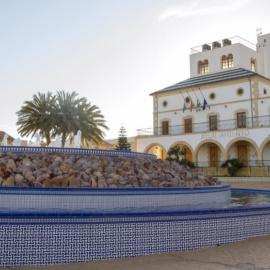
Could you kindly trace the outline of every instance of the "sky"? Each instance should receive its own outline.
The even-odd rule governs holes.
[[[4,131],[15,138],[19,137],[16,124],[17,118],[16,114],[26,100],[32,100],[33,95],[38,92],[45,93],[49,91],[55,93],[61,90],[68,92],[76,91],[79,97],[84,97],[94,105],[99,107],[110,130],[106,132],[106,139],[117,139],[121,125],[126,128],[127,136],[136,136],[137,129],[153,127],[153,103],[151,93],[186,79],[190,78],[189,56],[191,48],[206,43],[236,36],[240,36],[256,44],[256,29],[261,28],[264,35],[270,32],[270,0],[118,0],[0,0],[0,130]]]

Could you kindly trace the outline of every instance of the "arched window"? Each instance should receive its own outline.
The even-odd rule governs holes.
[[[224,69],[228,68],[227,58],[224,54],[224,56],[222,56],[222,69]]]
[[[209,69],[208,60],[205,60],[204,63],[204,73],[210,72],[209,71]]]
[[[234,66],[233,59],[233,55],[231,54],[229,54],[227,58],[228,60],[228,66],[229,68]]]
[[[203,74],[209,72],[209,69],[208,60],[204,60],[203,62],[201,61],[198,62],[198,72],[199,74]]]
[[[204,66],[202,61],[199,61],[198,66],[198,73],[201,74],[205,72],[203,72],[204,70]]]
[[[230,68],[234,66],[233,60],[233,56],[234,55],[230,54],[227,56],[223,55],[222,58],[222,69],[225,69]]]
[[[251,58],[251,71],[255,72],[256,70],[255,59]]]

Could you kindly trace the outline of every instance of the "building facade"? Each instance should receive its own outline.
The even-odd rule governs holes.
[[[136,151],[141,152],[147,152],[155,154],[160,158],[165,158],[169,148],[178,145],[186,149],[186,158],[193,162],[200,167],[214,167],[229,158],[238,158],[243,161],[249,166],[270,166],[270,160],[270,38],[270,34],[257,36],[257,44],[252,44],[245,40],[238,37],[210,43],[191,49],[190,60],[190,78],[151,94],[153,98],[153,128],[138,130],[138,135],[136,139]]]

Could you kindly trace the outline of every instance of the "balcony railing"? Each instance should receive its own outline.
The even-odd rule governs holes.
[[[141,129],[137,129],[137,136],[154,136],[171,135],[175,135],[195,133],[200,133],[216,131],[231,130],[247,128],[270,127],[270,118],[269,114],[264,116],[256,117],[252,117],[246,118],[244,122],[242,118],[240,122],[236,120],[238,119],[233,119],[218,121],[215,124],[207,122],[198,123],[194,123],[191,125],[181,125],[169,126],[165,128],[164,127],[151,128]]]
[[[270,165],[270,160],[241,160],[246,168],[249,167],[260,167],[264,166],[265,167],[269,167]],[[221,165],[224,161],[199,161],[194,163],[196,167],[208,167],[206,168],[213,167],[220,167]]]

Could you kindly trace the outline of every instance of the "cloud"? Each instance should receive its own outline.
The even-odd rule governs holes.
[[[239,1],[231,0],[218,1],[214,0],[200,0],[192,1],[188,0],[186,1],[182,1],[181,5],[167,7],[161,14],[159,18],[160,22],[161,21],[171,18],[184,18],[193,16],[198,15],[208,15],[226,11],[230,10],[234,10],[238,9],[249,2],[251,0],[237,0]]]

